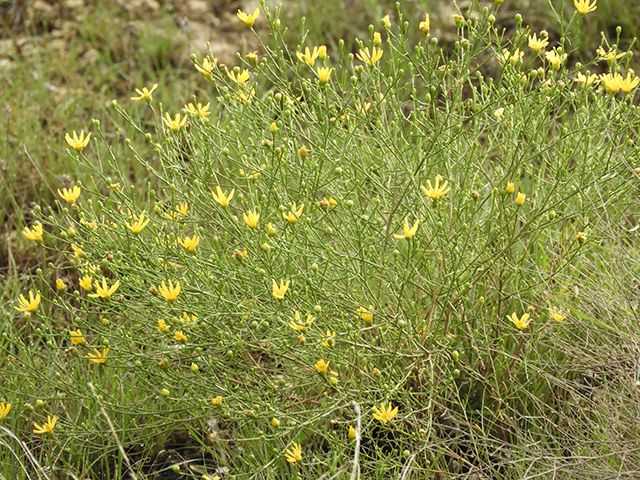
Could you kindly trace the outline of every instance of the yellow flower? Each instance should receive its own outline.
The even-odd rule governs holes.
[[[386,423],[390,421],[398,412],[398,407],[393,408],[392,404],[389,402],[386,408],[383,402],[381,405],[379,410],[377,407],[374,407],[374,413],[372,414],[373,418],[382,422],[382,423]]]
[[[609,92],[614,94],[618,92],[621,87],[620,83],[621,75],[619,74],[611,75],[613,74],[601,74],[600,78],[601,82],[605,85],[605,89]]]
[[[59,278],[56,281],[56,287],[58,291],[62,291],[66,290],[66,286],[63,280]]]
[[[0,421],[4,419],[8,414],[11,409],[12,404],[8,403],[9,404],[1,403],[0,404]]]
[[[179,244],[189,252],[192,253],[194,252],[200,241],[200,240],[199,236],[194,234],[192,238],[186,236],[184,240],[180,239],[178,241]]]
[[[574,4],[579,14],[584,15],[591,12],[595,11],[597,8],[596,4],[597,0],[594,0],[590,5],[589,0],[574,0]]]
[[[325,209],[332,209],[336,207],[338,203],[336,200],[331,197],[327,200],[325,196],[318,204],[318,207]]]
[[[138,92],[139,97],[131,97],[130,96],[131,100],[137,101],[144,100],[148,103],[151,103],[152,99],[152,94],[158,86],[158,84],[157,83],[152,86],[151,90],[149,90],[145,87],[142,88],[142,90],[135,88],[137,94]]]
[[[331,73],[332,73],[332,68],[328,67],[319,67],[317,70],[318,77],[321,84],[325,84],[329,81]]]
[[[22,233],[27,238],[36,242],[41,243],[43,234],[43,226],[39,222],[33,224],[32,229],[25,227]]]
[[[74,250],[74,257],[79,258],[77,259],[82,259],[86,258],[86,255],[82,248],[77,246],[74,244],[71,245],[73,252]]]
[[[381,21],[382,24],[385,29],[388,30],[391,28],[391,24],[389,15],[386,15]]]
[[[503,118],[505,109],[503,108],[505,107],[501,107],[497,109],[496,109],[493,114],[494,116],[497,120],[501,120]]]
[[[239,9],[237,13],[238,18],[243,22],[247,28],[252,28],[259,14],[259,8],[256,8],[256,9],[253,14],[250,15],[246,13]]]
[[[306,323],[301,323],[299,311],[296,311],[294,315],[294,321],[290,321],[289,325],[293,330],[302,332],[306,332],[309,325],[314,321],[314,317],[308,313]]]
[[[591,85],[600,81],[600,78],[595,74],[591,74],[588,76],[585,75],[580,72],[578,72],[574,78],[574,82],[579,83],[585,87],[587,87]]]
[[[87,357],[89,357],[90,361],[94,363],[104,364],[106,362],[109,349],[110,348],[106,347],[104,349],[103,347],[103,352],[101,353],[95,348],[94,347],[95,354],[89,353],[88,352]]]
[[[380,46],[382,42],[382,38],[380,33],[378,32],[374,32],[373,37],[373,45],[377,47],[379,47]]]
[[[336,334],[335,331],[333,331],[327,330],[326,335],[322,335],[322,344],[327,347],[329,348],[334,347],[335,343],[335,338]]]
[[[200,72],[203,73],[208,80],[213,80],[213,71],[216,65],[217,59],[210,60],[207,55],[202,62],[202,66],[198,65],[199,64],[194,64],[195,68]]]
[[[228,74],[229,78],[240,86],[243,86],[249,81],[250,77],[250,73],[248,69],[244,69],[241,73],[240,72],[236,78],[234,71],[229,71]]]
[[[179,342],[185,342],[187,341],[187,337],[181,332],[183,331],[178,331],[174,332],[174,340],[178,341]]]
[[[586,233],[584,232],[577,232],[576,237],[575,236],[576,241],[580,243],[581,244],[585,242],[586,240]]]
[[[506,190],[507,194],[513,194],[515,190],[515,185],[513,182],[509,182],[508,184],[507,182]]]
[[[290,223],[294,224],[298,222],[298,220],[302,214],[305,205],[303,204],[298,208],[300,209],[296,209],[296,203],[294,202],[291,207],[291,211],[286,213],[283,212],[283,218],[289,222]]]
[[[87,276],[82,277],[78,282],[84,291],[90,292],[94,288],[91,284],[92,279],[90,275],[85,275]]]
[[[424,32],[426,36],[429,36],[430,32],[430,20],[428,12],[426,15],[425,21],[419,23],[419,29]]]
[[[302,460],[302,452],[300,444],[293,443],[291,448],[285,451],[285,456],[286,460],[290,463],[294,463]]]
[[[268,223],[267,228],[267,232],[269,236],[275,236],[277,233],[277,229],[271,224],[273,223]]]
[[[217,396],[211,400],[212,405],[217,406],[221,404],[223,399],[221,396]]]
[[[405,220],[403,230],[404,233],[400,235],[398,234],[394,234],[395,239],[406,239],[408,240],[412,238],[415,234],[419,225],[419,219],[418,221],[417,219],[412,228],[409,227],[408,220],[406,217]]]
[[[527,328],[531,321],[529,318],[529,314],[525,314],[519,319],[516,313],[514,312],[511,317],[507,316],[507,319],[511,320],[516,326],[518,329],[522,330],[526,328]]]
[[[536,34],[531,35],[528,38],[528,45],[537,55],[541,49],[549,45],[548,38],[542,36],[538,39]]]
[[[75,330],[77,331],[70,331],[69,334],[70,332],[71,341],[73,345],[82,345],[86,343],[86,341],[80,329]]]
[[[618,78],[618,82],[623,93],[628,93],[637,86],[640,81],[640,79],[634,75],[632,79],[632,73],[630,70],[627,74],[626,78],[624,78],[619,74],[617,74]]]
[[[125,223],[126,227],[134,234],[139,234],[144,227],[148,224],[150,220],[148,218],[144,220],[145,212],[143,211],[135,223],[133,221],[131,225]],[[134,214],[131,219],[136,220],[136,216]]]
[[[112,294],[116,291],[119,285],[119,281],[116,281],[111,288],[109,288],[104,277],[103,276],[102,282],[102,286],[95,280],[94,284],[96,288],[96,293],[88,296],[94,298],[99,298],[110,299]]]
[[[201,103],[197,103],[197,108],[191,103],[187,103],[186,109],[192,114],[197,114],[203,120],[212,113],[208,111],[210,107],[210,101],[204,107]]]
[[[184,126],[187,120],[187,117],[181,118],[180,112],[176,114],[172,121],[171,117],[167,111],[163,120],[166,125],[174,132],[178,132],[182,126]]]
[[[552,69],[556,71],[560,68],[561,64],[565,61],[568,55],[566,53],[560,54],[555,50],[545,52],[545,57],[551,65]]]
[[[522,192],[519,192],[515,201],[516,205],[518,206],[522,206],[524,203],[526,198],[526,194]]]
[[[251,228],[256,228],[258,222],[260,217],[260,213],[248,211],[247,213],[243,213],[243,217],[246,224]]]
[[[421,189],[427,196],[431,198],[432,204],[439,200],[439,198],[449,192],[451,189],[448,185],[448,181],[444,181],[441,187],[440,183],[444,179],[439,175],[437,175],[435,181],[435,187],[432,187],[431,181],[427,179],[428,189],[421,185]]]
[[[349,428],[348,434],[348,438],[351,440],[355,439],[356,435],[356,431],[354,427],[350,425]]]
[[[274,428],[278,428],[281,424],[281,423],[276,417],[272,418],[271,423]]]
[[[163,319],[158,319],[158,327],[156,327],[157,330],[161,332],[167,332],[170,328]]]
[[[315,365],[316,370],[321,374],[326,374],[330,361],[325,363],[324,359],[320,359]]]
[[[175,207],[175,211],[171,211],[164,214],[165,218],[172,220],[177,220],[181,216],[187,215],[188,209],[188,203],[187,202],[179,204]],[[161,211],[159,206],[155,204],[154,209],[155,212],[159,212]]]
[[[318,47],[314,45],[313,52],[310,51],[309,47],[306,47],[304,54],[300,52],[296,52],[297,57],[301,62],[305,63],[311,67],[313,67],[316,59],[317,59],[320,53]],[[326,46],[325,49],[326,52]]]
[[[499,62],[504,65],[508,62],[513,66],[515,66],[517,62],[521,60],[524,54],[524,53],[517,48],[512,55],[508,49],[504,48],[502,54],[497,55]]]
[[[87,133],[86,139],[84,136],[84,131],[82,130],[79,138],[74,129],[73,134],[73,140],[67,132],[65,135],[65,139],[69,145],[77,151],[80,152],[87,146],[90,140],[91,133]]]
[[[75,186],[71,189],[63,188],[62,191],[59,189],[57,189],[57,193],[71,206],[79,196],[81,192],[81,188],[79,186]]]
[[[379,61],[383,54],[383,50],[373,47],[370,54],[368,47],[365,47],[364,50],[360,49],[359,53],[356,54],[356,56],[360,61],[364,62],[368,65],[373,66]]]
[[[255,66],[257,65],[258,61],[257,51],[256,51],[246,54],[245,57],[249,62]]]
[[[218,203],[224,208],[226,208],[233,197],[236,189],[232,189],[230,193],[227,196],[227,192],[222,192],[220,186],[216,186],[217,195],[212,192],[212,196],[214,200]]]
[[[367,323],[371,323],[373,318],[373,315],[374,307],[370,304],[368,308],[362,306],[358,308],[357,312],[360,318]]]
[[[566,319],[568,312],[565,311],[560,309],[556,309],[552,307],[550,307],[548,311],[551,318],[559,323]]]
[[[176,282],[175,287],[173,285],[171,280],[168,281],[169,285],[167,289],[167,287],[164,280],[158,288],[158,290],[163,297],[169,302],[173,302],[179,294],[181,290],[180,287],[179,282]]]
[[[616,55],[616,48],[611,49],[607,52],[605,52],[604,48],[601,46],[597,48],[596,53],[598,55],[596,59],[598,61],[606,60],[609,64],[613,63],[616,59],[620,59],[626,55],[626,51]]]
[[[327,49],[326,45],[321,45],[318,50],[318,58],[322,61],[324,61],[327,57]]]
[[[20,306],[14,307],[17,310],[23,312],[29,312],[34,313],[37,311],[39,304],[41,300],[41,296],[38,292],[34,297],[33,291],[29,291],[29,301],[21,294],[19,298],[19,302]]]
[[[273,296],[278,299],[284,299],[284,296],[290,284],[290,281],[287,281],[285,285],[284,280],[280,280],[280,286],[276,283],[275,279],[272,279],[272,284]]]
[[[54,428],[58,419],[55,415],[52,419],[49,415],[47,418],[47,422],[40,426],[39,425],[35,423],[33,424],[35,428],[34,427],[33,433],[40,434],[46,434],[51,432]]]

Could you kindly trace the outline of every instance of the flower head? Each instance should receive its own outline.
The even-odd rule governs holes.
[[[306,323],[301,323],[299,310],[294,313],[294,321],[290,321],[289,325],[293,330],[303,332],[303,333],[307,331],[307,327],[314,321],[314,317],[310,314],[307,315]]]
[[[202,66],[198,65],[199,64],[194,64],[195,68],[200,72],[203,73],[208,80],[213,80],[213,73],[212,73],[216,66],[217,59],[210,60],[208,56],[205,56],[202,62]]]
[[[551,318],[552,319],[559,323],[560,323],[567,318],[568,312],[564,310],[553,308],[555,307],[550,307],[548,311]]]
[[[210,101],[205,105],[203,107],[201,103],[197,103],[197,109],[192,103],[188,103],[186,107],[189,112],[194,115],[198,115],[203,120],[212,113],[208,111],[210,107]]]
[[[362,306],[358,308],[357,312],[360,318],[366,322],[367,323],[371,323],[373,318],[373,315],[374,307],[370,304],[368,308]]]
[[[356,435],[356,431],[354,427],[350,425],[349,427],[348,434],[348,438],[351,440],[355,439]]]
[[[275,236],[277,233],[277,229],[271,224],[273,223],[268,223],[267,228],[267,232],[269,236]]]
[[[523,58],[524,52],[519,50],[518,48],[511,54],[508,49],[504,48],[502,54],[498,54],[497,57],[498,61],[503,65],[508,63],[514,66]]]
[[[373,47],[370,54],[368,47],[363,48],[365,49],[360,49],[356,56],[359,60],[365,63],[370,66],[374,66],[379,61],[383,54],[383,50]]]
[[[286,460],[290,463],[294,463],[302,460],[302,450],[300,444],[293,443],[291,448],[285,451],[285,456]]]
[[[379,47],[380,46],[382,42],[382,38],[380,33],[378,32],[374,32],[373,37],[373,45],[377,47]]]
[[[531,321],[529,316],[530,315],[525,313],[521,318],[518,318],[517,314],[514,312],[511,317],[507,316],[507,319],[512,321],[516,326],[518,329],[522,330],[526,328],[527,328]]]
[[[336,200],[331,197],[328,200],[326,197],[322,197],[324,198],[318,203],[318,207],[325,209],[331,209],[335,208],[338,204]]]
[[[607,92],[615,94],[619,91],[621,87],[620,83],[621,75],[617,73],[613,75],[609,73],[610,74],[601,74],[600,78],[601,82],[605,85],[605,88]]]
[[[577,10],[580,15],[585,15],[596,10],[597,8],[596,4],[597,0],[595,0],[591,3],[587,0],[574,0],[574,4]]]
[[[515,201],[516,205],[518,206],[522,206],[524,203],[526,198],[526,194],[522,192],[519,192]]]
[[[38,292],[34,297],[33,291],[29,291],[29,301],[21,294],[19,298],[19,306],[13,308],[19,311],[23,312],[27,312],[34,313],[37,311],[39,304],[41,300],[41,296]]]
[[[69,145],[73,148],[78,152],[81,152],[83,148],[87,146],[90,140],[91,133],[87,133],[86,139],[84,136],[84,131],[82,130],[79,137],[78,137],[74,129],[73,134],[73,140],[67,132],[65,135],[65,139]]]
[[[588,87],[591,85],[600,81],[600,78],[595,74],[585,75],[581,72],[578,72],[574,78],[574,82],[581,84],[584,87]]]
[[[250,77],[250,73],[248,69],[244,69],[243,71],[236,76],[236,75],[233,70],[228,72],[228,75],[231,80],[236,83],[240,86],[244,86],[249,81]]]
[[[170,328],[163,319],[158,319],[158,327],[156,327],[157,330],[161,332],[167,332]]]
[[[25,227],[22,233],[27,238],[36,242],[41,243],[43,234],[43,226],[39,222],[33,224],[32,229]]]
[[[272,279],[272,286],[273,296],[278,299],[284,299],[284,296],[290,284],[290,281],[287,281],[285,285],[284,280],[280,280],[280,285],[279,287],[275,280],[276,279]]]
[[[223,399],[221,396],[217,396],[211,400],[212,405],[217,406],[218,406],[222,403]]]
[[[98,282],[99,281],[95,281],[94,284],[96,288],[96,293],[88,296],[94,298],[99,298],[110,299],[112,294],[116,291],[119,285],[119,281],[116,281],[110,289],[106,282],[106,278],[103,277],[101,286]]]
[[[304,53],[300,52],[296,52],[296,55],[299,60],[300,61],[307,64],[308,66],[313,67],[316,60],[320,54],[320,49],[315,45],[312,53],[309,48],[307,46]],[[326,46],[325,48],[325,57],[326,55]]]
[[[608,50],[610,51],[605,51],[603,47],[599,46],[596,51],[597,56],[596,60],[600,61],[605,60],[610,64],[614,62],[614,61],[623,57],[626,55],[626,51],[619,54],[615,53],[617,52],[616,47]]]
[[[109,349],[108,347],[104,347],[102,353],[101,353],[95,348],[94,347],[95,354],[89,353],[87,355],[91,362],[96,363],[103,364],[106,362]]]
[[[194,252],[200,241],[200,237],[199,236],[194,234],[191,238],[187,236],[186,235],[184,240],[180,239],[178,241],[179,244],[189,252],[192,253]]]
[[[158,288],[158,290],[160,293],[167,301],[172,302],[176,299],[179,294],[181,290],[179,282],[176,281],[175,288],[171,280],[168,280],[169,286],[167,287],[164,280]]]
[[[144,218],[145,212],[143,211],[139,216],[135,224],[132,220],[132,224],[125,223],[126,227],[134,234],[139,234],[144,227],[148,224],[150,220]],[[136,216],[134,214],[131,219],[136,220]]]
[[[187,342],[187,337],[181,332],[183,331],[175,331],[173,336],[174,340],[175,340],[179,342]]]
[[[332,68],[328,67],[320,67],[317,69],[317,73],[320,83],[325,84],[329,82],[330,76],[332,72]]]
[[[531,35],[528,38],[528,45],[537,55],[541,49],[548,46],[549,42],[547,37],[542,37],[538,39],[536,34]]]
[[[554,50],[549,51],[545,52],[545,57],[550,63],[553,70],[557,71],[566,59],[569,54],[563,53],[561,54]]]
[[[435,187],[433,187],[429,179],[427,180],[428,188],[421,186],[422,191],[431,199],[432,203],[435,203],[438,199],[447,193],[452,189],[448,185],[448,181],[445,181],[441,186],[440,184],[443,179],[440,175],[437,175],[435,181]]]
[[[149,90],[145,87],[144,86],[141,90],[136,88],[136,92],[140,96],[136,97],[131,97],[130,96],[131,100],[137,101],[144,100],[148,103],[150,104],[152,100],[152,94],[158,86],[158,84],[157,83],[152,86],[151,90]]]
[[[84,289],[86,291],[91,291],[93,287],[92,286],[92,277],[88,275],[81,278],[80,277],[79,283],[80,287]]]
[[[40,434],[46,434],[51,432],[54,428],[58,419],[55,415],[52,419],[49,415],[47,418],[47,422],[41,426],[35,423],[33,424],[34,428],[33,433]]]
[[[425,21],[419,23],[419,29],[424,32],[426,36],[429,36],[430,30],[430,18],[428,12],[426,15]]]
[[[238,18],[243,22],[247,28],[252,28],[259,14],[259,8],[256,8],[256,9],[253,14],[250,15],[246,13],[239,9],[237,13]]]
[[[176,114],[172,121],[171,117],[167,111],[163,120],[166,125],[175,133],[179,131],[181,127],[185,125],[187,121],[187,117],[181,118],[180,112]]]
[[[387,406],[385,407],[384,403],[381,403],[380,408],[374,407],[373,418],[382,422],[382,423],[386,423],[390,421],[398,412],[398,407],[393,408],[393,405],[389,402]]]
[[[403,234],[399,235],[400,234],[394,234],[395,239],[406,239],[408,240],[412,238],[415,234],[418,228],[420,220],[417,220],[411,228],[409,227],[408,220],[409,219],[405,218],[403,230]]]
[[[73,345],[81,345],[86,344],[86,341],[80,329],[75,330],[77,331],[70,331],[69,334],[70,332],[71,341]]]
[[[60,292],[66,290],[66,285],[62,279],[58,278],[56,281],[56,289]]]
[[[381,19],[381,22],[383,26],[386,30],[389,30],[391,27],[390,17],[388,14]]]
[[[256,228],[258,222],[260,217],[260,213],[249,211],[245,213],[243,213],[243,217],[245,222],[249,227],[253,229]]]
[[[4,419],[8,414],[11,409],[12,404],[8,403],[9,404],[1,403],[0,404],[0,421]]]
[[[335,340],[336,332],[334,331],[327,330],[326,335],[322,335],[322,344],[326,347],[330,348],[334,346],[335,344]]]
[[[325,363],[324,359],[320,359],[315,365],[316,370],[320,373],[324,375],[327,371],[330,361]]]
[[[634,75],[630,70],[627,74],[626,78],[622,77],[623,76],[617,73],[618,78],[618,82],[620,89],[624,94],[628,93],[636,87],[640,81],[640,79]]]
[[[287,213],[283,212],[283,218],[289,222],[290,223],[294,224],[298,222],[298,220],[302,214],[305,205],[303,203],[297,210],[296,207],[296,203],[294,202],[291,207],[291,211]]]
[[[222,192],[220,186],[216,186],[217,194],[212,192],[212,196],[214,200],[218,203],[224,208],[228,207],[229,203],[233,197],[236,189],[232,189],[230,193],[227,196],[227,192]]]
[[[79,186],[75,186],[71,189],[63,188],[62,191],[58,188],[57,192],[69,205],[73,204],[79,196],[81,192],[81,188]]]

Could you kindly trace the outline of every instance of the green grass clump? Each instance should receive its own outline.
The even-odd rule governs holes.
[[[151,87],[113,102],[114,109],[139,137],[120,144],[95,120],[87,145],[69,139],[69,154],[90,180],[63,191],[55,202],[32,210],[38,222],[23,233],[45,252],[37,275],[0,329],[3,431],[1,457],[6,477],[40,468],[41,475],[116,478],[128,471],[140,477],[168,472],[190,477],[269,478],[478,478],[600,478],[634,471],[638,463],[637,277],[638,165],[638,115],[633,100],[637,79],[629,67],[630,54],[595,59],[573,68],[570,30],[536,54],[527,44],[531,32],[519,19],[513,37],[506,38],[492,26],[498,5],[483,10],[474,4],[475,14],[456,17],[458,40],[449,56],[431,36],[424,17],[380,24],[352,55],[340,41],[333,52],[305,42],[298,53],[286,49],[281,9],[259,11],[268,18],[270,44],[257,35],[261,53],[241,57],[242,67],[220,66],[213,57],[193,60],[204,87],[187,105],[159,103]],[[131,180],[122,150],[149,179],[145,185]],[[588,69],[605,68],[608,76],[591,76]],[[571,24],[578,32],[583,18],[574,14]]]

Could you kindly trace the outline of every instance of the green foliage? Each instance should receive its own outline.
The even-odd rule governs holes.
[[[243,57],[241,67],[218,66],[211,57],[195,61],[202,90],[188,105],[122,98],[112,106],[136,137],[121,144],[95,119],[89,146],[68,154],[87,174],[80,196],[33,209],[32,215],[46,227],[41,247],[57,260],[43,263],[29,290],[43,296],[34,313],[13,311],[0,328],[1,401],[14,405],[2,424],[25,444],[8,437],[6,444],[32,451],[37,463],[78,475],[111,478],[129,468],[143,476],[149,467],[212,479],[221,466],[236,478],[347,477],[358,471],[365,478],[487,475],[496,478],[545,478],[552,469],[558,478],[593,478],[633,471],[637,464],[637,340],[635,319],[637,258],[638,120],[628,56],[588,64],[610,71],[610,88],[576,79],[587,70],[563,59],[556,70],[525,46],[529,31],[520,23],[509,39],[491,25],[497,5],[458,21],[458,40],[449,54],[420,30],[412,17],[406,25],[400,11],[378,46],[373,30],[354,55],[340,43],[326,58],[307,41],[308,57],[287,50],[279,9],[265,9],[271,38],[255,59]],[[32,426],[55,415],[58,420],[50,435],[34,435]],[[572,53],[569,32],[546,50]],[[162,456],[177,445],[190,448],[179,457]],[[376,45],[384,52],[379,60],[366,62]],[[332,68],[329,80],[321,82],[319,68]],[[18,456],[9,449],[0,451],[10,461]],[[583,20],[575,15],[571,23],[578,31]]]

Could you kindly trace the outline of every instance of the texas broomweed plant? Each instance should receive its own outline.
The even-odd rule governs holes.
[[[113,109],[137,133],[124,141],[94,121],[94,148],[86,151],[91,134],[67,135],[69,161],[88,172],[91,181],[59,192],[53,204],[34,207],[19,243],[43,255],[28,286],[5,294],[11,307],[0,324],[0,418],[41,459],[53,459],[50,469],[85,465],[76,476],[122,476],[121,447],[131,459],[148,458],[187,431],[199,458],[192,473],[207,477],[321,478],[350,476],[355,450],[362,479],[475,476],[530,478],[571,471],[582,478],[633,477],[640,455],[625,439],[637,438],[637,280],[630,272],[638,271],[638,164],[640,120],[635,102],[639,80],[630,65],[631,55],[604,41],[586,69],[579,64],[572,31],[592,35],[595,24],[578,22],[597,2],[566,3],[559,16],[577,19],[558,34],[534,33],[520,16],[512,37],[496,26],[501,1],[481,5],[474,0],[453,18],[391,11],[351,50],[336,41],[303,36],[294,47],[285,45],[284,6],[237,13],[250,47],[238,54],[237,65],[222,65],[213,55],[193,59],[198,98],[185,91],[156,108],[152,94],[166,89],[162,82],[128,93]],[[441,50],[435,32],[458,42]],[[138,100],[151,104],[137,118]],[[0,448],[0,466],[11,455]],[[132,164],[145,173],[137,180]],[[54,431],[59,441],[40,434]]]

